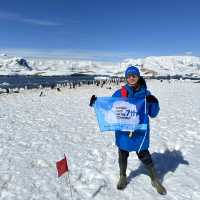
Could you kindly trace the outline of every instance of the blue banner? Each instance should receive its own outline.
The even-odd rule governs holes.
[[[123,131],[147,130],[147,120],[146,111],[145,106],[146,108],[145,100],[144,98],[140,99],[121,97],[122,98],[116,97],[98,97],[96,101],[94,106],[98,122],[100,129],[101,132],[106,131],[114,131],[118,130]]]

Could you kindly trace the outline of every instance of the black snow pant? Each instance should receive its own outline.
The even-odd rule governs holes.
[[[119,155],[119,159],[118,162],[119,160],[120,175],[122,175],[126,176],[127,162],[128,160],[129,152],[124,150],[119,149],[118,151]],[[136,153],[140,161],[147,167],[153,167],[153,163],[150,152],[148,151],[150,150],[142,150],[144,151],[136,152]]]

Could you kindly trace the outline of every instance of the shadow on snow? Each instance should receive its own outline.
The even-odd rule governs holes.
[[[154,163],[159,179],[163,182],[164,176],[169,172],[175,172],[179,164],[189,165],[189,163],[186,159],[185,161],[181,151],[177,150],[170,151],[169,149],[166,149],[164,153],[158,153],[156,152],[151,154],[153,159]],[[129,182],[135,177],[142,174],[146,174],[147,176],[147,170],[146,170],[144,165],[141,163],[139,167],[135,170],[130,173],[128,177],[128,182]]]

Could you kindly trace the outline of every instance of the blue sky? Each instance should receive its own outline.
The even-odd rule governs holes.
[[[74,58],[90,59],[109,60],[120,60],[126,58],[142,57],[153,55],[182,55],[189,52],[195,55],[200,55],[200,51],[199,47],[200,41],[200,0],[5,0],[0,0],[0,52],[10,52],[13,54],[23,54],[23,56],[37,55],[64,56]]]

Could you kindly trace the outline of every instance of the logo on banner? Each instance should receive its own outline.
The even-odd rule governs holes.
[[[136,105],[132,104],[128,103],[130,102],[121,101],[117,101],[113,103],[111,110],[108,110],[110,111],[104,113],[105,115],[105,120],[107,123],[111,123],[116,124],[114,123],[132,124],[139,124],[139,115],[137,115],[137,109]]]
[[[145,109],[145,103],[144,99],[127,99],[108,97],[98,97],[98,98],[95,104],[95,110],[97,117],[99,126],[101,131],[110,131],[114,130],[129,131],[142,130],[146,130],[147,128]]]

